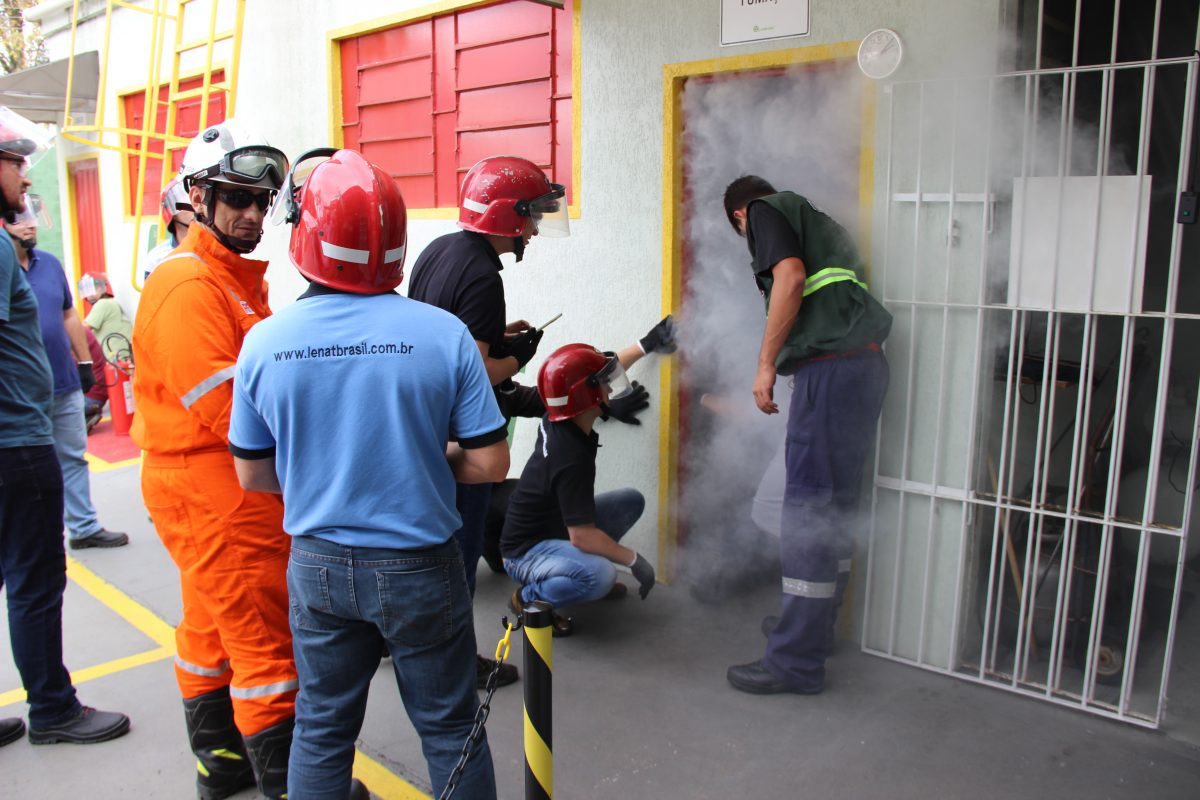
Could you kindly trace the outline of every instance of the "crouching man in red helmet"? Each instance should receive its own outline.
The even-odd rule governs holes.
[[[619,541],[642,515],[645,497],[633,488],[594,495],[595,461],[599,440],[593,426],[602,413],[604,404],[632,391],[624,369],[642,357],[644,349],[636,344],[618,354],[601,352],[587,344],[570,344],[553,351],[538,372],[538,392],[547,410],[542,419],[535,448],[510,499],[500,544],[505,570],[522,585],[511,595],[510,606],[516,614],[527,604],[541,600],[557,608],[626,594],[624,585],[617,582],[616,565],[629,567],[638,583],[640,595],[644,600],[656,582],[654,569],[645,558]],[[552,632],[554,636],[567,636],[574,630],[570,619],[555,612]]]
[[[244,488],[283,494],[285,530],[293,537],[287,575],[299,689],[286,795],[292,800],[345,798],[350,790],[354,752],[381,647],[389,651],[405,708],[421,739],[435,797],[443,792],[477,714],[474,626],[462,559],[452,535],[461,522],[455,508],[455,483],[490,483],[506,476],[509,462],[505,425],[471,333],[453,314],[393,293],[403,278],[407,215],[399,189],[387,173],[352,151],[324,150],[301,156],[283,188],[277,212],[293,225],[290,258],[312,285],[296,302],[258,325],[247,336],[235,373],[229,444]],[[458,782],[458,798],[495,798],[495,780],[486,734],[480,738]]]

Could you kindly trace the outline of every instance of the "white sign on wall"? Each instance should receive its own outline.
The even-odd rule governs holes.
[[[727,46],[759,41],[809,35],[809,0],[721,0],[720,46]]]

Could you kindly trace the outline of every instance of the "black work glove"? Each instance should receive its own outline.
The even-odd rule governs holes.
[[[539,418],[546,413],[546,408],[535,388],[524,386],[515,382],[511,379],[507,379],[495,387],[496,398],[501,412],[506,419],[510,419],[514,417]]]
[[[77,363],[77,368],[81,385],[81,391],[85,394],[96,385],[96,381],[93,369],[93,363],[89,361]]]
[[[624,397],[617,399],[612,399],[601,405],[603,420],[608,420],[610,417],[626,424],[635,425],[641,425],[641,421],[637,417],[638,413],[649,407],[649,393],[639,382],[633,381],[631,385],[632,391]]]
[[[636,558],[630,567],[633,575],[639,584],[639,596],[644,600],[647,596],[655,584],[656,580],[655,570],[652,566],[644,557],[639,554],[635,554]]]
[[[532,359],[543,336],[543,331],[535,328],[528,328],[515,336],[506,340],[505,345],[508,355],[515,358],[518,362],[519,366],[523,367]]]
[[[672,315],[668,315],[656,325],[643,337],[639,341],[639,345],[645,354],[656,352],[667,354],[675,352],[676,348],[675,335],[675,329]]]

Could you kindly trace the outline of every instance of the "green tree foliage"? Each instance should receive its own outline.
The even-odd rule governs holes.
[[[39,0],[0,0],[0,73],[7,74],[48,62],[45,45],[40,33],[40,25],[27,24],[23,17],[23,11],[36,4]]]

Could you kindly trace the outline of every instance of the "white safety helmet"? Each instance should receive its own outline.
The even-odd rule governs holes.
[[[266,138],[250,130],[233,118],[209,127],[195,137],[186,149],[179,175],[186,190],[194,184],[216,182],[278,191],[288,173],[288,160],[283,152],[269,144]]]

